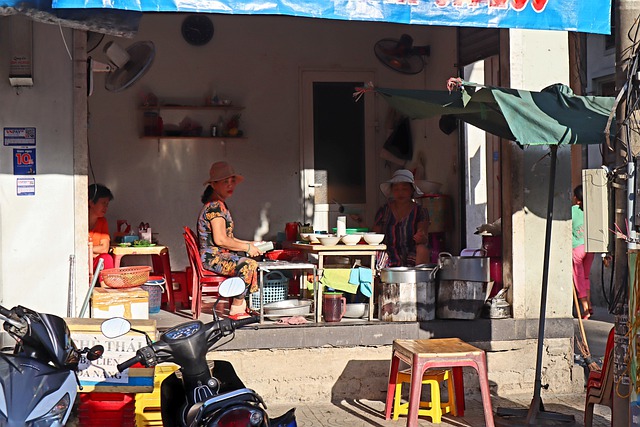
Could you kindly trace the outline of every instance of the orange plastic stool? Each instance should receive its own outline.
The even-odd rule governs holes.
[[[418,416],[427,416],[431,417],[433,423],[441,423],[442,415],[446,413],[450,413],[455,416],[457,415],[455,403],[455,394],[453,382],[453,372],[449,369],[433,369],[425,372],[422,378],[422,384],[430,386],[431,392],[431,401],[420,401],[420,408],[418,412]],[[409,402],[401,403],[402,397],[402,384],[411,382],[411,370],[399,371],[397,375],[393,410],[393,420],[397,420],[400,415],[408,415]],[[448,401],[442,403],[440,391],[440,386],[445,380],[447,383]]]

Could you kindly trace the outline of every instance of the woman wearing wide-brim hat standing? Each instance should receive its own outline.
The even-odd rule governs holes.
[[[260,255],[261,251],[255,246],[256,242],[239,239],[234,236],[234,222],[225,201],[234,193],[236,185],[244,181],[244,177],[236,173],[232,167],[227,162],[221,161],[212,164],[208,180],[203,183],[207,186],[202,196],[201,200],[204,205],[198,217],[198,239],[201,258],[204,268],[225,276],[236,276],[243,279],[250,293],[258,291],[257,271],[258,265],[256,261],[250,258]],[[251,316],[249,315],[244,294],[234,299],[230,308],[229,316],[235,320]]]
[[[428,230],[430,221],[428,211],[415,201],[415,198],[423,195],[422,191],[416,186],[412,172],[405,169],[395,171],[391,179],[381,184],[380,189],[388,200],[376,213],[373,229],[376,233],[385,233],[383,244],[387,245],[388,267],[405,266],[409,267],[429,263],[430,251],[428,247]]]

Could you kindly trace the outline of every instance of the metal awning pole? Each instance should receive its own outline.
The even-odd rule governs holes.
[[[575,416],[545,411],[541,398],[542,378],[542,363],[544,343],[544,335],[546,316],[546,306],[550,258],[552,223],[553,219],[554,195],[558,145],[550,145],[550,157],[551,161],[550,168],[545,238],[540,307],[537,348],[536,368],[534,384],[534,393],[531,404],[528,409],[497,408],[495,424],[499,426],[524,425],[542,425],[546,426],[553,425],[568,426],[575,425]]]

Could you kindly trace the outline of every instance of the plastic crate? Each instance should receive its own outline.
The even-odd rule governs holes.
[[[289,286],[289,279],[283,275],[280,271],[271,271],[264,276],[264,281],[263,288],[264,292],[263,303],[267,304],[271,302],[275,302],[287,299]],[[257,310],[260,309],[260,291],[258,291],[249,295],[250,308]]]
[[[106,427],[136,427],[135,410],[135,395],[130,393],[93,393],[80,394],[80,403],[78,409],[78,425],[81,427],[91,427],[95,426]]]
[[[177,365],[163,365],[156,367],[154,379],[154,389],[152,393],[137,393],[135,399],[135,419],[137,427],[162,427],[162,419],[160,409],[160,389],[162,381],[165,379],[179,368]]]

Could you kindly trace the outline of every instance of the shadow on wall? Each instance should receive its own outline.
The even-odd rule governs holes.
[[[338,402],[345,399],[356,399],[385,400],[387,384],[390,366],[391,354],[389,354],[389,360],[350,360],[336,381],[332,388],[331,395],[331,402]]]

